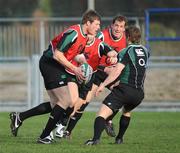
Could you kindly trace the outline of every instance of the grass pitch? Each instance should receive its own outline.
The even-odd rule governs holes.
[[[108,137],[104,131],[101,140],[101,144],[94,146],[86,146],[82,144],[87,140],[92,137],[93,133],[93,124],[96,114],[91,112],[85,112],[85,114],[77,125],[73,132],[71,140],[61,139],[57,139],[56,143],[48,145],[37,144],[36,141],[48,119],[48,115],[34,117],[24,121],[22,127],[20,127],[17,137],[13,137],[10,132],[9,124],[10,124],[9,113],[0,113],[0,153],[65,153],[180,153],[180,112],[136,112],[132,113],[131,123],[125,135],[124,139],[124,143],[120,145],[116,145],[112,144],[114,142],[114,138]],[[118,114],[114,120],[116,133],[118,129],[119,116]]]

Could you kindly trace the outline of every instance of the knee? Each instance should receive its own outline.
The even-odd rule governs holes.
[[[131,116],[131,112],[127,112],[123,110],[122,114],[127,117],[130,117]]]
[[[130,117],[131,116],[131,112],[127,110],[123,107],[122,112],[123,115],[127,117]]]

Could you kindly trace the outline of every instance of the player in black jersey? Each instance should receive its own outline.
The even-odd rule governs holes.
[[[127,129],[130,122],[130,112],[141,103],[144,98],[144,81],[149,57],[149,53],[145,47],[139,44],[140,42],[141,34],[139,28],[135,27],[136,26],[132,26],[127,29],[126,33],[129,46],[118,53],[118,62],[117,64],[107,78],[99,87],[96,92],[96,96],[97,95],[104,90],[105,86],[112,82],[119,77],[120,84],[113,88],[113,89],[109,95],[105,98],[96,118],[94,124],[94,135],[92,139],[89,140],[84,144],[89,145],[95,145],[99,143],[101,134],[105,127],[105,121],[113,112],[118,110],[123,107],[122,111],[122,115],[119,121],[119,132],[115,139],[115,144],[119,144],[123,143],[123,137]]]

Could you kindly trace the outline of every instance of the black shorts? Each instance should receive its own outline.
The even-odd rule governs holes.
[[[70,78],[76,80],[75,76],[71,75],[65,71],[64,67],[56,61],[53,59],[49,58],[44,55],[40,58],[39,65],[39,67],[44,80],[45,87],[48,91],[49,90],[63,86],[66,86],[67,84],[67,80]]]
[[[99,86],[107,77],[108,76],[107,73],[106,73],[103,71],[98,69],[95,73],[95,78],[93,82],[95,85]]]
[[[93,73],[93,74],[90,81],[86,84],[80,84],[78,85],[79,93],[79,97],[84,100],[86,100],[87,95],[88,93],[92,88],[93,82],[95,77],[95,73]]]
[[[127,112],[132,110],[139,105],[142,101],[144,97],[144,91],[141,89],[137,89],[129,86],[125,84],[119,84],[118,86],[114,87],[110,94],[104,99],[103,104],[105,104],[107,106],[114,112],[118,110],[123,106]]]
[[[93,83],[98,86],[103,82],[104,82],[104,81],[108,76],[108,74],[104,72],[104,68],[106,68],[102,66],[98,66],[98,69],[95,74],[94,82]],[[117,79],[108,85],[107,84],[106,88],[110,89],[111,86],[119,80],[119,78],[117,78]]]

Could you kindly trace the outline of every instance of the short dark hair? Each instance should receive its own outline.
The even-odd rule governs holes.
[[[126,28],[126,35],[127,39],[133,43],[135,43],[139,44],[141,39],[141,32],[139,28],[135,26],[128,26],[130,27]]]
[[[98,20],[101,21],[101,16],[100,16],[98,12],[97,14],[97,12],[93,10],[88,10],[90,11],[85,12],[82,18],[82,24],[88,23],[86,22],[89,21],[92,23],[94,20]]]
[[[127,18],[126,17],[122,15],[117,15],[119,16],[115,16],[112,21],[113,25],[115,22],[115,21],[119,21],[120,22],[124,21],[126,26],[127,24]]]

